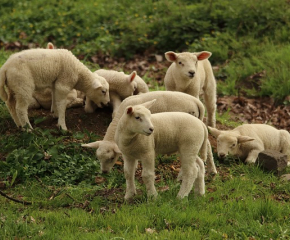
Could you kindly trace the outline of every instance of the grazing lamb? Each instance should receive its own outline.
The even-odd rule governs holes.
[[[178,91],[186,93],[198,98],[203,94],[204,98],[205,105],[207,112],[207,125],[215,127],[216,121],[215,117],[216,109],[216,83],[215,79],[210,62],[208,60],[212,53],[205,51],[193,53],[186,52],[180,53],[176,53],[171,51],[165,53],[165,56],[168,61],[172,63],[168,69],[165,76],[164,81],[165,86],[166,90],[174,91]]]
[[[108,174],[121,154],[120,150],[114,141],[114,137],[117,125],[120,118],[125,110],[125,108],[131,105],[141,104],[154,99],[158,100],[156,102],[150,109],[151,113],[166,112],[182,112],[189,113],[194,116],[202,120],[204,116],[204,107],[200,100],[194,97],[184,93],[179,92],[165,91],[155,91],[151,92],[126,98],[121,104],[115,116],[109,126],[103,140],[101,141],[92,142],[87,144],[82,144],[83,147],[95,148],[97,157],[100,161],[101,167],[101,171]],[[209,173],[216,174],[217,172],[213,159],[210,142],[208,140],[208,153],[207,157],[208,169],[207,169]]]
[[[124,170],[126,181],[126,190],[125,199],[129,199],[136,194],[136,189],[134,181],[136,166],[136,161],[140,160],[142,164],[142,178],[146,186],[148,196],[156,197],[158,194],[154,186],[155,174],[155,160],[156,154],[171,154],[177,152],[180,157],[182,173],[182,183],[177,197],[182,198],[188,196],[194,184],[195,186],[195,193],[202,196],[205,192],[204,179],[204,167],[203,163],[198,156],[199,151],[201,153],[201,157],[205,159],[207,152],[208,131],[205,125],[202,121],[195,117],[186,113],[176,112],[166,112],[153,114],[148,110],[154,104],[154,100],[138,105],[130,106],[126,108],[125,112],[119,120],[115,134],[115,141],[123,154],[124,164]]]
[[[48,87],[47,88],[36,91],[33,93],[33,97],[32,101],[29,105],[29,109],[36,109],[41,107],[45,109],[48,109],[53,111],[52,106],[52,94],[51,89],[52,88]],[[67,108],[78,107],[79,107],[83,106],[84,98],[85,97],[83,93],[74,89],[67,95]],[[50,49],[55,49],[55,47],[50,41],[45,48]],[[109,87],[107,86],[103,86],[107,88]]]
[[[260,152],[266,150],[273,150],[278,151],[287,155],[288,157],[288,164],[289,166],[290,150],[290,134],[285,130],[278,130],[271,126],[264,124],[244,124],[239,126],[232,130],[222,131],[215,128],[208,127],[210,132],[217,140],[217,152],[219,157],[223,158],[230,154],[231,155],[238,157],[248,163],[255,163]]]
[[[67,131],[65,122],[66,98],[72,89],[82,91],[96,103],[108,104],[109,100],[109,89],[103,87],[100,83],[99,77],[95,75],[69,51],[64,49],[30,49],[11,55],[0,69],[0,97],[6,104],[13,119],[17,126],[23,127],[27,124],[32,128],[28,118],[28,107],[32,99],[33,94],[35,90],[44,89],[48,87],[52,88],[52,95],[54,114],[58,119],[58,126]]]
[[[139,77],[135,71],[128,75],[123,72],[119,72],[114,70],[109,70],[102,69],[95,71],[95,73],[105,78],[109,84],[110,88],[110,101],[113,108],[113,112],[112,116],[114,117],[121,102],[126,98],[133,95],[135,93],[142,93],[149,92],[149,89],[146,83]],[[95,112],[96,107],[87,97],[85,107],[85,111],[88,113]]]

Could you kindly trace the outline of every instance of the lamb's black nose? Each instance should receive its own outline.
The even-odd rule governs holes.
[[[220,158],[224,158],[225,156],[225,154],[224,153],[220,153],[219,156]]]
[[[193,71],[189,71],[188,73],[190,78],[193,78],[195,74],[195,72]]]
[[[149,128],[149,131],[153,132],[154,130],[154,128]]]

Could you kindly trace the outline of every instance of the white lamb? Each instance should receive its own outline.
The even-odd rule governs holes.
[[[127,107],[124,113],[118,122],[117,129],[115,133],[115,140],[123,155],[124,163],[124,170],[126,181],[126,190],[125,199],[129,199],[136,194],[136,189],[134,181],[136,161],[140,160],[142,164],[142,178],[146,186],[148,196],[156,197],[158,194],[154,186],[155,174],[155,160],[156,154],[171,154],[177,152],[180,157],[182,173],[182,183],[177,197],[182,198],[188,196],[194,184],[195,194],[202,195],[205,193],[204,172],[204,162],[197,156],[200,151],[201,157],[205,159],[207,152],[207,147],[208,133],[205,124],[197,118],[187,113],[175,112],[166,112],[153,114],[148,110],[156,100],[152,101],[137,105]]]
[[[216,121],[215,117],[216,109],[216,83],[215,79],[210,62],[208,60],[212,53],[206,51],[191,53],[190,52],[176,53],[171,51],[165,53],[165,56],[168,61],[172,63],[168,69],[165,76],[164,81],[165,86],[166,90],[174,91],[178,91],[186,93],[198,98],[203,94],[204,96],[204,101],[207,112],[207,125],[215,127]]]
[[[95,75],[69,51],[64,49],[30,49],[11,55],[0,70],[0,98],[5,101],[12,117],[17,126],[23,127],[27,124],[32,128],[28,118],[28,107],[32,99],[33,94],[35,90],[48,88],[49,86],[52,90],[52,95],[54,114],[58,119],[58,124],[62,129],[67,130],[65,122],[66,98],[69,92],[73,89],[82,91],[96,103],[108,104],[109,100],[109,89],[104,88],[100,83],[99,77]]]
[[[126,98],[133,95],[135,93],[144,93],[149,91],[147,84],[139,77],[135,71],[128,75],[123,72],[119,72],[114,70],[99,69],[93,73],[95,73],[105,78],[109,84],[110,88],[110,102],[113,108],[113,112],[112,116],[114,117],[121,102]],[[96,107],[89,98],[86,98],[85,111],[88,113],[95,112]]]
[[[222,131],[215,128],[208,127],[210,132],[213,136],[217,138],[217,152],[219,157],[223,158],[230,154],[231,155],[238,157],[248,163],[255,163],[260,152],[266,150],[273,150],[278,151],[287,155],[288,157],[288,164],[289,166],[290,150],[290,134],[285,130],[278,130],[271,126],[264,124],[244,124],[239,126],[232,130]]]
[[[32,101],[29,105],[29,109],[36,109],[41,107],[45,109],[48,109],[53,111],[52,106],[52,94],[51,89],[52,88],[48,87],[47,88],[36,91],[33,93],[33,97]],[[85,97],[83,93],[74,89],[67,95],[67,108],[78,107],[79,107],[83,106],[84,98]],[[45,48],[50,49],[55,49],[55,47],[50,41]],[[103,87],[108,88],[108,84]]]
[[[121,154],[119,149],[114,140],[115,131],[119,120],[125,110],[127,106],[141,104],[148,101],[155,99],[157,100],[155,104],[150,109],[152,113],[167,112],[183,112],[188,113],[202,120],[204,116],[204,107],[200,100],[194,97],[184,93],[179,92],[165,91],[155,91],[151,92],[126,98],[121,104],[115,116],[109,126],[103,140],[101,141],[92,142],[87,144],[82,144],[83,147],[87,147],[97,149],[96,152],[97,159],[100,159],[101,171],[108,174]],[[208,140],[208,153],[207,157],[208,169],[207,169],[209,173],[216,174],[217,172],[213,159],[210,142]]]

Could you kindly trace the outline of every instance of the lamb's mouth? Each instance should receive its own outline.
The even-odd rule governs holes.
[[[152,132],[149,133],[143,130],[143,132],[144,132],[146,136],[148,136],[152,134]]]

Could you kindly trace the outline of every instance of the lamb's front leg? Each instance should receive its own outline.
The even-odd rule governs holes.
[[[247,163],[251,164],[255,163],[257,159],[259,154],[262,150],[260,149],[254,149],[250,151],[245,161]]]
[[[154,172],[155,166],[155,154],[151,153],[141,158],[142,166],[143,170],[142,171],[142,178],[145,184],[147,191],[147,196],[156,198],[158,194],[157,192],[154,184],[155,180],[155,170]]]
[[[119,96],[113,93],[110,93],[110,102],[113,107],[113,108],[112,118],[114,118],[121,103],[121,100]]]
[[[124,165],[124,171],[126,182],[126,189],[125,200],[127,200],[133,197],[136,193],[135,179],[136,163],[137,162],[135,159],[131,159],[123,155]]]
[[[58,90],[56,87],[56,90],[54,94],[55,98],[56,109],[55,109],[58,114],[58,125],[61,129],[66,130],[67,130],[66,124],[65,121],[65,115],[67,100],[66,101],[67,94],[68,94],[70,90],[66,89],[68,90],[61,89],[63,90]]]

